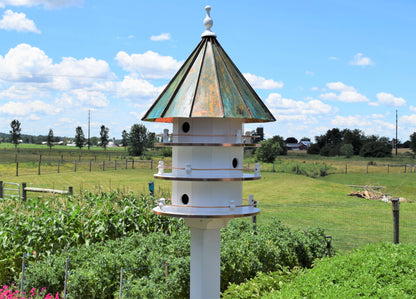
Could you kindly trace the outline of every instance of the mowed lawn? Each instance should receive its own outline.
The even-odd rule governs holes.
[[[302,229],[319,226],[324,229],[327,235],[331,235],[333,244],[338,250],[349,250],[365,244],[383,241],[393,241],[393,225],[391,204],[378,201],[373,201],[347,196],[354,189],[345,185],[381,185],[386,186],[386,192],[394,196],[401,196],[411,200],[415,200],[415,203],[400,203],[400,241],[416,243],[416,187],[413,181],[416,175],[412,173],[402,174],[349,174],[331,175],[324,178],[315,179],[301,175],[282,173],[262,172],[261,180],[244,182],[243,186],[243,197],[247,199],[249,194],[253,194],[255,199],[259,202],[258,206],[261,210],[261,214],[257,216],[258,223],[267,223],[274,217],[291,228]],[[21,183],[25,182],[31,186],[67,190],[68,186],[72,186],[76,194],[85,190],[93,192],[107,192],[118,189],[124,192],[148,193],[148,182],[154,181],[156,196],[170,196],[171,185],[170,181],[154,180],[153,175],[156,171],[148,169],[122,169],[109,171],[77,172],[54,174],[15,176],[4,177],[0,175],[0,181]],[[29,196],[46,196],[39,193],[29,193]],[[245,219],[250,222],[250,217]]]

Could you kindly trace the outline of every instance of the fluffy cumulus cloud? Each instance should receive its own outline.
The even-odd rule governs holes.
[[[319,97],[324,100],[331,100],[344,102],[348,103],[352,103],[369,102],[369,99],[365,96],[357,92],[355,88],[351,86],[348,86],[341,82],[331,82],[326,84],[326,85],[328,89],[336,91],[337,92],[328,92],[320,95]]]
[[[416,127],[416,114],[410,114],[412,115],[407,115],[400,117],[399,123],[404,125],[409,126]]]
[[[307,101],[296,101],[292,99],[283,98],[279,93],[272,93],[266,100],[266,105],[272,108],[277,113],[280,115],[292,115],[291,118],[295,115],[303,119],[305,117],[301,117],[301,115],[306,115],[329,114],[335,112],[335,109],[319,100],[311,98],[307,99]],[[278,118],[281,119],[281,117]]]
[[[82,6],[84,2],[83,0],[0,0],[0,7],[11,6],[24,6],[28,7],[35,6],[40,6],[40,5],[48,9],[53,9],[72,6]]]
[[[122,68],[123,70],[134,73],[138,73],[145,79],[168,79],[172,77],[179,69],[184,62],[176,60],[170,56],[163,56],[157,53],[152,51],[148,51],[142,54],[132,54],[130,55],[123,51],[117,53],[115,58],[118,63]]]
[[[117,82],[116,87],[116,92],[117,96],[128,99],[131,101],[137,102],[141,100],[146,100],[155,99],[163,90],[164,86],[160,87],[156,87],[149,82],[143,79],[138,78],[133,76],[125,76],[122,82]]]
[[[0,29],[8,30],[10,31],[27,32],[40,33],[33,20],[28,19],[24,13],[17,13],[7,9],[3,15],[3,17],[0,21]]]
[[[110,71],[108,63],[102,60],[97,60],[94,58],[87,58],[79,60],[69,57],[63,58],[61,62],[56,64],[41,49],[25,44],[20,44],[10,50],[4,57],[0,55],[0,81],[11,83],[28,83],[26,82],[38,83],[39,87],[55,90],[68,90],[72,88],[78,88],[81,86],[88,86],[96,83],[97,79],[107,79],[115,77]]]
[[[394,107],[399,107],[404,106],[406,105],[406,101],[402,98],[400,97],[396,97],[389,93],[381,92],[376,94],[376,96],[380,104],[381,104]]]
[[[362,53],[357,53],[350,62],[351,65],[364,66],[368,66],[375,65],[375,63],[368,57],[367,57]]]
[[[261,89],[278,89],[283,88],[283,84],[284,85],[282,81],[275,81],[272,79],[266,79],[263,77],[248,73],[243,73],[244,76],[254,88]]]
[[[410,105],[409,110],[413,112],[416,112],[416,107],[412,105]]]
[[[45,102],[38,100],[30,100],[32,101],[19,102],[11,101],[4,104],[0,106],[0,113],[8,114],[15,116],[25,116],[34,113],[40,113],[50,115],[55,115],[59,113],[61,109],[54,106]]]
[[[362,128],[367,127],[372,125],[372,121],[366,116],[357,115],[353,116],[343,116],[337,115],[331,120],[331,124],[336,127],[345,127]]]
[[[159,35],[154,35],[149,38],[153,41],[163,41],[170,40],[171,38],[170,33],[163,33]]]

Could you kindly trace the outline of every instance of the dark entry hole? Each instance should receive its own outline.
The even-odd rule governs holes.
[[[237,168],[238,164],[238,162],[237,158],[235,158],[232,160],[232,164],[233,168]]]
[[[190,124],[188,122],[184,122],[182,126],[182,131],[185,133],[189,132],[190,128]]]
[[[187,194],[183,194],[181,198],[182,203],[185,205],[187,205],[189,202],[189,196]]]

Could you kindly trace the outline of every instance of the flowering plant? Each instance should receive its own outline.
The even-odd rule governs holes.
[[[0,287],[0,299],[59,299],[59,293],[56,293],[55,297],[51,293],[47,293],[45,286],[44,288],[43,288],[39,291],[34,288],[33,287],[29,293],[25,292],[20,293],[16,286],[12,286],[10,287],[6,285],[4,285]]]

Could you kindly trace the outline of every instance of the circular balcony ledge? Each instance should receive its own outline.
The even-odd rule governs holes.
[[[157,147],[162,147],[181,146],[206,146],[225,147],[261,147],[261,144],[254,144],[234,143],[190,143],[174,142],[170,142],[168,143],[155,143],[156,148]]]
[[[165,205],[161,208],[160,206],[154,208],[153,212],[158,215],[183,218],[233,218],[254,216],[260,213],[260,209],[253,206],[242,206],[236,207],[232,209],[230,207],[226,206],[220,208],[218,207],[208,208],[210,207],[194,207]]]
[[[201,181],[205,182],[224,181],[244,181],[257,180],[261,179],[261,176],[256,176],[253,174],[245,174],[244,173],[242,177],[230,177],[226,178],[216,177],[196,177],[178,176],[174,176],[170,173],[164,173],[163,175],[155,174],[154,173],[154,177],[157,179],[165,180],[180,181]]]

